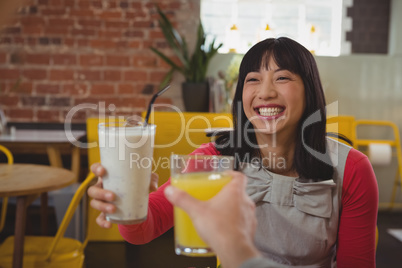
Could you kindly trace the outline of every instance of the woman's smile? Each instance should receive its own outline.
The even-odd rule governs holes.
[[[254,109],[261,119],[270,120],[276,119],[284,115],[285,107],[280,105],[272,104],[268,105],[260,105],[256,107]]]

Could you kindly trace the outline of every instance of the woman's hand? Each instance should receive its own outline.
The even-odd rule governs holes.
[[[91,207],[97,210],[101,211],[100,215],[97,217],[96,222],[100,227],[105,228],[111,228],[112,223],[106,220],[106,213],[113,213],[116,211],[116,207],[109,202],[115,201],[115,195],[113,192],[103,189],[102,177],[106,172],[105,168],[99,163],[96,163],[91,166],[91,170],[97,177],[98,175],[98,180],[96,184],[88,188],[88,194],[92,199],[90,203]]]
[[[106,213],[110,214],[115,212],[116,208],[114,204],[109,203],[115,201],[115,195],[113,192],[103,189],[102,177],[106,172],[105,168],[99,163],[96,163],[91,166],[91,170],[97,177],[98,175],[98,180],[96,184],[88,188],[88,194],[92,199],[90,203],[91,207],[101,212],[99,216],[97,217],[96,222],[100,227],[105,228],[111,228],[112,223],[106,220]],[[158,182],[159,176],[155,173],[151,173],[150,191],[156,191],[158,187]]]

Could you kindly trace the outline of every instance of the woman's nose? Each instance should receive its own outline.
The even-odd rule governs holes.
[[[265,99],[269,99],[277,97],[277,92],[275,88],[272,84],[264,83],[261,87],[258,94],[258,98],[265,100]]]

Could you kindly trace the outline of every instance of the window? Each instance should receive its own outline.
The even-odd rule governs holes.
[[[215,37],[217,42],[224,43],[219,53],[226,53],[235,51],[238,53],[244,53],[253,45],[259,41],[269,37],[273,37],[286,36],[298,41],[311,51],[317,55],[336,56],[340,55],[341,49],[342,23],[342,13],[343,7],[342,0],[201,0],[201,19],[206,32],[210,35]]]

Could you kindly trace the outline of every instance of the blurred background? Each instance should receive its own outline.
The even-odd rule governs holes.
[[[207,67],[210,90],[209,112],[228,112],[242,54],[255,43],[267,37],[289,36],[304,45],[315,55],[328,104],[333,104],[330,113],[349,116],[359,119],[390,121],[402,129],[402,7],[401,0],[290,0],[286,1],[266,0],[142,0],[109,1],[105,0],[39,0],[11,1],[14,6],[8,7],[10,1],[1,0],[2,24],[0,31],[0,117],[6,128],[29,129],[63,129],[67,114],[71,120],[73,129],[86,131],[87,118],[102,116],[141,116],[153,94],[157,92],[171,66],[149,48],[155,47],[176,62],[181,62],[170,47],[159,26],[155,3],[160,7],[192,50],[197,40],[197,26],[201,21],[207,37],[205,47],[214,40],[222,45]],[[378,267],[400,267],[402,242],[387,233],[388,228],[402,228],[401,208],[397,206],[390,212],[385,205],[380,210],[379,219],[380,237],[378,251]],[[172,247],[169,232],[165,238],[145,247],[133,246],[120,242],[113,244],[118,253],[104,256],[123,258],[116,267],[177,267],[180,266],[135,266],[140,255],[148,256],[155,247]],[[175,71],[172,78],[170,90],[157,99],[158,111],[171,111],[170,104],[183,111],[188,111],[183,101],[182,84],[187,79]],[[387,166],[375,167],[380,193],[380,202],[389,202],[394,185],[395,172],[402,163],[395,156]],[[16,162],[33,162],[49,164],[46,153],[42,148],[33,150],[16,146],[14,151]],[[391,139],[393,133],[382,129],[362,129],[360,136],[366,139]],[[102,250],[110,253],[109,244],[94,243],[88,245],[89,261],[99,265],[90,254]],[[82,149],[80,177],[84,177],[88,170],[87,151]],[[63,164],[68,167],[72,165],[69,152],[63,152]],[[7,219],[8,232],[12,233],[13,215]],[[399,184],[395,202],[402,203],[402,196]],[[207,267],[215,262],[211,261],[196,267]],[[3,230],[2,238],[7,237]]]

